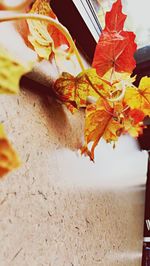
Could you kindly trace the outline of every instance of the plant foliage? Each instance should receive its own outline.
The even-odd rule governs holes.
[[[36,0],[30,9],[26,7],[27,12],[20,15],[20,19],[26,19],[22,21],[22,35],[27,45],[36,52],[41,61],[44,59],[51,61],[52,57],[57,57],[61,54],[69,59],[71,53],[75,54],[82,68],[82,72],[75,76],[65,72],[57,79],[53,87],[55,91],[57,98],[63,102],[72,113],[73,113],[81,108],[85,108],[85,119],[84,142],[83,147],[81,147],[81,153],[90,157],[94,161],[94,152],[97,145],[102,138],[107,142],[115,143],[121,135],[127,133],[134,137],[138,137],[143,131],[144,126],[143,121],[146,116],[150,116],[150,77],[142,77],[138,88],[134,84],[136,77],[132,76],[136,63],[134,58],[134,54],[137,48],[135,41],[135,33],[124,30],[124,24],[126,19],[126,15],[122,13],[122,5],[121,0],[117,0],[113,5],[111,11],[106,13],[105,22],[105,27],[102,32],[95,50],[92,66],[88,69],[84,69],[78,52],[68,32],[58,21],[49,4],[49,0]],[[15,59],[0,45],[0,93],[9,93],[13,94],[19,92],[19,82],[21,77],[33,68],[31,63],[27,68]],[[19,165],[19,160],[4,132],[2,124],[0,124],[0,177]],[[19,18],[17,12],[12,19]],[[5,9],[4,3],[0,8]]]

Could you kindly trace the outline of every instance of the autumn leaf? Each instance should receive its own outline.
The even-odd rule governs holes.
[[[69,45],[66,38],[55,26],[51,25],[47,22],[28,19],[27,21],[29,29],[28,35],[28,39],[39,56],[41,58],[48,60],[52,52],[56,53],[55,52],[54,50],[63,46],[64,50],[64,51],[68,51]],[[57,19],[51,8],[49,4],[49,0],[36,0],[32,7],[30,11],[30,13],[36,14],[45,15],[57,20]]]
[[[145,115],[142,110],[136,109],[130,109],[129,106],[126,105],[126,108],[124,108],[124,113],[123,111],[122,116],[123,134],[128,134],[135,138],[136,138],[143,133],[144,124],[143,122]],[[124,104],[126,104],[125,102]]]
[[[95,52],[92,66],[96,69],[98,74],[103,77],[105,73],[112,69],[112,73],[117,72],[123,72],[132,73],[132,72],[136,65],[136,62],[133,56],[136,50],[137,46],[134,41],[135,41],[135,34],[127,31],[123,31],[124,22],[126,17],[122,12],[122,5],[120,0],[117,0],[117,2],[113,4],[111,11],[106,14],[106,25],[104,30],[103,30],[96,48]]]
[[[121,0],[116,1],[113,5],[111,11],[106,13],[105,21],[106,23],[105,29],[107,29],[107,31],[115,31],[117,32],[122,31],[127,16],[126,15],[122,13],[122,5]]]
[[[134,87],[136,86],[128,87],[126,91],[124,100],[128,106],[132,109],[137,109],[141,111],[146,115],[144,116],[150,116],[150,77],[143,77],[140,82],[139,86],[138,88]]]
[[[41,21],[27,20],[28,25],[29,29],[28,39],[29,41],[32,45],[34,49],[41,58],[44,58],[48,60],[50,55],[52,51],[52,47],[53,41],[47,29],[49,23]],[[50,17],[55,18],[55,15],[53,14],[51,9],[49,5],[49,1],[45,0],[38,0],[33,4],[32,8],[29,13],[33,13],[38,14],[50,16]]]
[[[70,103],[75,108],[86,107],[88,98],[88,96],[92,97],[96,100],[101,95],[105,94],[104,85],[103,87],[103,82],[100,78],[96,73],[95,69],[90,69],[80,73],[80,74],[75,77],[68,73],[62,73],[61,77],[56,81],[54,85],[54,89],[57,95],[61,101]]]
[[[131,136],[135,138],[136,138],[143,133],[143,131],[144,127],[143,122],[137,122],[134,117],[133,119],[131,116],[129,116],[125,118],[123,122],[124,129],[123,132],[125,134],[127,133]]]
[[[135,82],[136,78],[136,76],[131,76],[131,74],[126,72],[118,73],[120,72],[114,72],[112,76],[112,69],[109,70],[109,71],[105,73],[105,74],[102,78],[102,80],[109,83],[111,85],[109,86],[114,86],[115,84],[124,83],[127,85],[125,86],[130,86]]]
[[[28,66],[22,64],[12,56],[10,55],[8,51],[1,46],[0,47],[0,94],[5,93],[11,94],[18,93],[19,89],[19,85],[20,79],[21,77],[32,69],[32,63],[30,62]]]
[[[94,160],[94,152],[95,148],[100,140],[102,138],[106,140],[106,142],[116,141],[121,133],[123,127],[118,118],[119,116],[120,115],[116,113],[119,109],[119,113],[121,113],[122,109],[121,107],[121,111],[119,106],[118,105],[116,111],[115,108],[111,107],[108,102],[100,98],[97,102],[96,104],[92,104],[88,106],[86,110],[85,131],[85,145],[81,148],[81,153],[89,156],[91,160]],[[91,149],[88,148],[89,143],[93,144],[92,145]]]
[[[0,124],[0,177],[4,177],[3,176],[11,171],[16,168],[19,167],[20,163],[20,161],[17,155],[12,146],[8,140],[4,131],[2,124]]]
[[[136,64],[135,60],[133,56],[136,50],[136,46],[134,42],[135,38],[134,34],[129,32],[115,33],[116,32],[110,33],[112,32],[103,31],[103,32],[97,45],[92,66],[96,69],[98,74],[102,77],[108,70],[112,69],[113,72],[125,72],[132,73],[133,69],[135,68]]]
[[[123,73],[114,72],[114,74],[111,78],[111,71],[109,71],[100,79],[103,81],[103,85],[105,90],[105,95],[107,95],[107,100],[114,101],[116,101],[116,99],[118,99],[117,101],[124,99],[123,98],[127,87],[132,86],[136,79],[136,77],[131,77],[131,75],[130,74],[125,72]]]
[[[133,119],[134,123],[137,124],[143,121],[145,116],[144,112],[138,109],[132,109],[134,110],[130,110],[128,113],[128,116]]]

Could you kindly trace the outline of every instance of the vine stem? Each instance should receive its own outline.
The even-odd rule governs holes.
[[[85,74],[85,77],[87,81],[88,81],[90,85],[97,94],[105,100],[105,98],[100,92],[94,85],[89,78],[87,74]]]
[[[0,22],[3,22],[17,20],[27,19],[44,21],[50,23],[51,25],[56,27],[66,38],[68,42],[72,48],[73,52],[74,51],[79,64],[83,72],[84,70],[85,72],[85,68],[84,66],[77,48],[68,30],[61,24],[57,21],[47,16],[38,14],[15,13],[10,13],[5,11],[1,11],[0,14]]]
[[[117,97],[113,99],[107,97],[105,98],[95,86],[90,80],[88,76],[85,74],[85,76],[87,80],[95,92],[101,97],[105,100],[107,100],[113,103],[119,101],[121,101],[123,98],[125,94],[126,88],[124,87],[120,95]],[[93,97],[91,100],[92,103],[96,102],[96,100],[94,101]],[[116,91],[118,91],[117,89]]]
[[[117,97],[115,98],[110,99],[112,98],[108,98],[109,101],[113,103],[114,102],[121,101],[124,97],[126,90],[125,86],[122,90],[121,94]],[[120,90],[115,90],[118,91]]]

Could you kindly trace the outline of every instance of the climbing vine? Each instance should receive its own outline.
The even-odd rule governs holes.
[[[133,71],[137,65],[134,57],[137,47],[135,40],[135,33],[124,30],[124,24],[126,19],[126,15],[122,13],[122,5],[121,0],[117,0],[112,6],[111,10],[105,14],[105,26],[100,36],[95,52],[91,68],[86,69],[83,63],[77,48],[71,36],[66,28],[60,24],[56,16],[51,8],[48,0],[38,0],[34,1],[23,1],[19,6],[6,6],[5,1],[1,1],[0,8],[0,23],[8,21],[17,21],[17,23],[22,23],[22,31],[18,31],[28,47],[36,52],[39,60],[46,60],[51,61],[62,56],[70,61],[72,54],[76,56],[81,72],[76,76],[66,72],[61,73],[60,77],[54,82],[53,89],[57,98],[73,113],[77,111],[81,108],[85,108],[85,118],[84,143],[81,149],[81,154],[88,155],[94,162],[94,152],[97,145],[102,137],[107,142],[115,143],[121,135],[127,133],[136,138],[142,133],[144,128],[143,121],[146,116],[150,116],[150,77],[143,77],[140,82],[138,87],[134,86],[136,77],[133,77]],[[7,93],[11,94],[18,93],[19,89],[19,83],[21,76],[31,71],[34,65],[33,61],[23,65],[6,50],[0,42],[0,93]],[[19,160],[10,143],[7,139],[2,124],[0,124],[0,176],[19,166]],[[6,12],[3,10],[11,10],[11,12]]]

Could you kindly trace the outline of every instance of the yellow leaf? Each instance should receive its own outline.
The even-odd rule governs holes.
[[[29,32],[27,32],[29,41],[32,45],[34,49],[40,57],[44,59],[49,60],[51,53],[53,52],[55,53],[56,48],[61,46],[62,45],[66,45],[66,49],[64,50],[68,50],[69,46],[69,45],[65,37],[56,27],[51,25],[47,22],[43,21],[37,21],[30,19],[27,20],[27,21],[29,29],[28,28]],[[52,18],[57,20],[57,19],[51,8],[49,4],[49,0],[36,0],[32,7],[30,11],[30,13],[38,14],[48,16]]]
[[[28,25],[30,34],[29,33],[28,39],[33,46],[38,55],[42,58],[44,58],[48,60],[52,50],[52,45],[53,41],[49,34],[47,29],[48,23],[46,22],[30,20],[27,20]],[[30,13],[45,15],[49,16],[51,9],[49,5],[49,1],[45,0],[37,0],[33,5],[31,10]]]
[[[2,124],[0,124],[0,177],[1,177],[16,168],[19,167],[20,163],[19,159],[17,155],[12,147],[5,134]]]
[[[145,115],[150,116],[150,77],[143,77],[140,82],[139,87],[140,88],[132,87],[128,87],[125,94],[125,99],[124,99],[127,105],[132,109],[138,109],[142,111]]]
[[[134,121],[129,118],[128,118],[124,120],[124,131],[131,135],[132,137],[136,138],[143,133],[143,129],[144,127],[142,123],[139,123],[135,124]]]
[[[23,75],[31,70],[32,66],[32,64],[28,65],[30,66],[25,66],[23,65],[10,55],[9,52],[2,47],[0,45],[0,94],[5,93],[11,94],[18,93],[19,89],[19,85],[20,79],[22,76]]]
[[[130,77],[132,76],[128,73],[120,73],[116,72],[111,69],[104,75],[102,79],[104,82],[105,92],[106,90],[109,94],[108,98],[113,100],[117,98],[123,94],[124,96],[124,91],[125,91],[127,87],[132,86],[132,84],[135,80],[136,77]]]
[[[123,127],[119,120],[119,113],[117,118],[115,108],[112,108],[108,103],[108,102],[102,99],[99,99],[96,104],[92,104],[88,106],[86,111],[85,130],[85,144],[81,150],[82,154],[84,154],[90,156],[91,160],[94,160],[94,151],[99,141],[102,137],[106,140],[106,142],[116,141],[120,135]],[[92,142],[92,146],[90,150],[88,148],[88,144]],[[117,107],[117,112],[118,110],[118,105]]]
[[[60,99],[64,102],[68,102],[72,104],[75,108],[86,107],[88,98],[89,96],[94,98],[96,101],[100,96],[100,94],[104,94],[105,92],[103,88],[103,82],[97,74],[95,69],[89,69],[86,71],[81,73],[75,77],[68,73],[62,73],[62,76],[57,80],[56,81],[54,87],[55,91]]]
[[[126,72],[120,72],[122,73],[117,72],[112,69],[111,68],[108,72],[107,71],[103,77],[103,80],[107,80],[106,81],[111,83],[112,85],[117,83],[121,83],[119,82],[124,81],[124,83],[128,84],[128,86],[132,84],[135,80],[135,77],[131,77],[131,74]]]
[[[52,51],[52,45],[53,41],[49,34],[45,25],[42,25],[42,23],[38,21],[28,21],[29,28],[30,32],[30,34],[28,37],[28,39],[33,46],[35,50],[39,56],[39,57],[43,58],[47,60],[49,60],[49,57]]]

